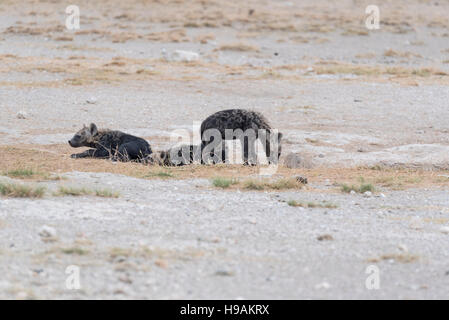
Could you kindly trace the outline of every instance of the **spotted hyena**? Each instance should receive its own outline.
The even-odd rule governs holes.
[[[156,164],[164,166],[180,166],[190,164],[196,162],[201,162],[199,157],[200,153],[200,146],[196,145],[187,145],[182,145],[171,148],[165,151],[160,151],[152,153],[148,158],[148,162],[151,164]]]
[[[230,109],[217,112],[211,115],[204,120],[201,125],[201,133],[203,158],[209,154],[212,144],[219,145],[214,141],[217,136],[224,140],[234,140],[238,139],[242,142],[243,158],[245,164],[256,164],[255,153],[255,145],[257,138],[261,141],[269,163],[277,163],[281,153],[281,143],[282,134],[272,129],[266,118],[258,112],[240,109]]]
[[[75,148],[82,147],[88,147],[92,148],[80,153],[71,155],[72,158],[84,158],[88,157],[101,158],[109,158],[115,161],[144,161],[152,152],[151,148],[148,142],[142,138],[130,135],[122,132],[105,129],[106,130],[98,130],[96,125],[93,123],[89,126],[85,126],[74,135],[68,142],[70,146]]]
[[[166,166],[181,166],[194,163],[203,163],[201,160],[201,145],[193,145],[185,144],[183,145],[176,146],[164,151],[155,152],[148,157],[148,162],[151,164],[156,164]],[[226,152],[223,152],[221,162],[226,162]]]

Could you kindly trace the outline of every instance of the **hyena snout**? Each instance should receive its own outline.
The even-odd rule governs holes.
[[[77,134],[76,135],[71,138],[73,139],[68,140],[68,143],[71,147],[76,148],[81,147],[86,145],[86,139],[81,136],[82,135]]]

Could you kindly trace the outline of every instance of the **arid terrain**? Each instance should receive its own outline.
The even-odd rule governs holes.
[[[1,0],[0,5],[0,244],[0,299],[10,299],[449,299],[449,0],[379,1],[171,0],[87,1]],[[146,138],[154,150],[165,150],[190,135],[197,144],[199,123],[211,113],[230,108],[252,109],[263,113],[283,135],[281,162],[272,175],[264,175],[265,163],[253,167],[231,164],[170,167],[69,157],[77,151],[66,143],[84,124],[96,123],[98,127],[119,130]],[[380,29],[367,29],[365,7],[374,4],[380,8]],[[66,8],[70,3],[80,8],[80,29],[68,30]],[[79,286],[71,286],[73,266],[79,271]],[[306,177],[308,184],[298,183],[297,177]]]

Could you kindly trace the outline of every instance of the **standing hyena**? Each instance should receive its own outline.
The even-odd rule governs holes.
[[[272,129],[267,120],[263,115],[257,112],[240,109],[230,109],[217,112],[211,115],[204,120],[201,125],[201,135],[202,143],[201,147],[203,158],[211,157],[213,148],[224,146],[215,140],[220,140],[220,135],[222,140],[232,140],[239,139],[242,145],[244,164],[256,164],[255,144],[257,139],[261,141],[269,163],[277,163],[281,153],[281,143],[282,134]]]
[[[110,158],[115,161],[128,161],[132,160],[137,161],[144,161],[152,152],[151,148],[148,142],[144,139],[127,134],[120,131],[104,130],[98,130],[96,125],[92,123],[89,127],[85,126],[74,135],[72,139],[68,141],[69,145],[74,148],[83,147],[88,147],[92,148],[80,153],[71,155],[72,158],[84,158],[88,157],[103,158]]]

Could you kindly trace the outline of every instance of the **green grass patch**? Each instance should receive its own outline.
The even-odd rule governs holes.
[[[238,184],[238,180],[237,180],[233,178],[228,178],[216,177],[218,178],[214,178],[212,181],[213,186],[219,188],[224,188],[222,189],[228,188],[232,185]]]
[[[276,181],[258,180],[254,179],[248,180],[244,182],[244,188],[248,190],[277,190],[296,189],[300,189],[304,185],[297,180],[293,178],[282,178],[284,179],[274,180]]]
[[[150,173],[144,176],[144,178],[147,177],[152,177],[167,178],[171,178],[175,176],[171,173],[166,171],[159,171],[161,172],[151,173]]]
[[[17,169],[13,170],[10,170],[3,173],[3,175],[11,177],[20,178],[28,178],[33,176],[37,173],[30,169]]]
[[[45,187],[37,186],[31,186],[23,184],[13,183],[0,183],[0,194],[7,197],[18,198],[41,198],[45,193]]]
[[[60,196],[76,196],[91,195],[92,193],[93,192],[85,188],[81,188],[69,187],[60,186],[58,189],[58,191],[53,195]]]
[[[53,194],[56,196],[95,196],[109,198],[118,198],[120,194],[117,192],[107,189],[98,189],[92,190],[85,188],[80,188],[70,187],[60,186],[56,192]]]
[[[61,252],[65,254],[72,255],[87,255],[89,252],[87,250],[77,247],[74,247],[70,248],[65,248],[61,249]]]
[[[288,205],[294,207],[313,208],[326,208],[330,209],[337,208],[338,206],[334,204],[327,202],[323,202],[319,203],[315,202],[298,202],[294,200],[291,200],[287,202]]]
[[[117,198],[121,195],[119,194],[121,193],[107,189],[98,189],[94,191],[96,196],[100,197],[111,198]]]
[[[363,177],[362,178],[361,176],[359,185],[351,185],[343,184],[341,187],[341,191],[345,193],[349,193],[352,191],[359,193],[364,193],[368,191],[373,192],[375,191],[375,187],[370,183],[366,183]]]

